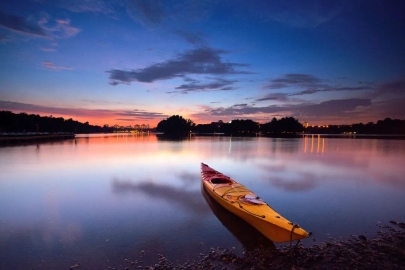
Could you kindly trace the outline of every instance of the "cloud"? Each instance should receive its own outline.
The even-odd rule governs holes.
[[[226,51],[212,49],[208,47],[202,47],[179,54],[175,59],[170,60],[160,63],[154,64],[145,68],[131,71],[118,70],[114,69],[106,72],[110,73],[110,85],[127,84],[136,81],[149,83],[158,80],[162,80],[185,76],[191,74],[211,74],[218,75],[241,74],[250,74],[247,72],[238,70],[235,68],[249,66],[244,64],[225,62],[221,59],[221,55],[227,53]]]
[[[4,28],[16,33],[28,35],[38,37],[48,38],[49,37],[45,30],[39,23],[29,19],[20,16],[10,15],[0,11],[0,27]]]
[[[151,0],[147,1],[143,0],[127,0],[126,6],[127,14],[135,21],[148,28],[157,27],[161,25],[167,26],[171,25],[177,28],[179,23],[184,24],[193,23],[207,17],[212,11],[217,3],[217,0],[192,1],[186,0]]]
[[[51,47],[42,47],[40,48],[42,51],[49,52],[53,52],[57,51],[57,50]]]
[[[374,116],[375,119],[382,119],[387,117],[403,119],[405,112],[405,77],[401,77],[392,81],[379,84],[375,87],[375,91],[368,95],[371,99],[375,100],[373,110],[369,110],[369,114]]]
[[[282,89],[292,87],[306,88],[306,90],[313,90],[326,85],[321,84],[321,80],[313,75],[308,74],[292,73],[288,73],[290,74],[285,74],[278,78],[270,80],[270,83],[263,86],[262,88],[265,89]]]
[[[76,35],[81,30],[71,25],[70,24],[70,19],[59,19],[50,21],[49,16],[43,12],[41,20],[35,21],[31,18],[27,18],[20,16],[10,15],[0,11],[0,27],[4,28],[10,31],[17,33],[35,37],[50,38],[68,38]]]
[[[293,86],[305,87],[312,86],[316,86],[320,84],[321,80],[312,75],[308,74],[303,74],[291,73],[289,74],[285,74],[278,78],[270,80],[270,83],[263,86],[262,88],[265,89],[280,89],[287,88]]]
[[[208,110],[208,113],[215,116],[228,116],[232,117],[239,116],[256,114],[258,115],[263,114],[287,112],[292,115],[303,117],[322,116],[344,116],[353,115],[358,108],[371,106],[371,99],[366,99],[353,98],[351,99],[329,100],[316,104],[297,104],[281,106],[282,105],[274,105],[262,107],[246,106],[241,107],[233,106],[226,108],[217,108]]]
[[[176,89],[180,91],[172,91],[167,93],[181,93],[186,94],[190,92],[195,92],[216,91],[226,91],[235,90],[236,88],[229,86],[236,82],[237,81],[226,80],[224,79],[217,79],[213,81],[208,83],[200,83],[196,80],[192,80],[190,83],[181,85],[175,88]],[[189,79],[186,81],[190,81]]]
[[[270,101],[268,100],[275,101],[282,101],[284,102],[288,100],[288,98],[289,94],[283,93],[270,93],[261,98],[255,100],[258,101]]]
[[[71,0],[67,1],[63,0],[54,0],[49,2],[51,2],[57,6],[61,7],[70,11],[79,13],[88,12],[104,14],[109,15],[116,13],[116,7],[121,1],[105,0]]]
[[[355,91],[372,90],[372,84],[362,84],[359,86],[337,86],[324,83],[324,81],[312,75],[308,74],[302,74],[292,73],[290,74],[285,74],[278,78],[271,80],[269,84],[267,84],[262,87],[264,89],[275,89],[279,90],[287,88],[291,88],[295,89],[299,88],[303,88],[304,90],[292,93],[272,93],[268,94],[263,97],[256,99],[256,101],[262,101],[275,100],[284,102],[289,101],[289,97],[293,96],[297,96],[314,94],[320,92],[328,92],[351,91]]]
[[[117,116],[121,116],[130,117],[130,120],[139,119],[139,120],[152,119],[158,119],[165,118],[168,116],[161,113],[141,110],[136,109],[132,111],[111,110],[99,109],[86,109],[66,107],[59,107],[47,106],[32,104],[16,102],[0,100],[0,110],[6,110],[16,112],[22,112],[38,114],[45,115],[49,114],[52,115],[64,115],[84,118],[113,118]],[[125,120],[129,120],[127,117]]]
[[[139,110],[135,109],[131,111],[118,112],[114,114],[120,116],[130,117],[130,119],[127,118],[123,119],[118,119],[116,120],[132,121],[135,119],[145,120],[149,120],[159,118],[157,119],[166,118],[170,116],[160,113],[144,111],[146,110]]]
[[[52,23],[49,23],[47,18],[43,18],[42,22],[41,23],[46,30],[50,33],[51,33],[52,37],[61,39],[66,38],[68,38],[76,36],[81,30],[71,25],[70,24],[70,19],[57,19],[53,25],[50,24]]]
[[[377,88],[377,94],[382,95],[399,95],[404,96],[405,94],[405,78],[400,78],[396,80],[391,82],[380,84]]]
[[[342,116],[342,117],[354,114],[356,109],[360,107],[368,107],[372,105],[371,99],[351,98],[352,99],[347,99],[331,100],[325,101],[318,104],[306,104],[296,105],[290,106],[295,115],[301,115],[306,117],[315,116],[331,116],[335,117]]]
[[[234,104],[232,107],[236,108],[235,107],[243,108],[248,106],[248,104],[244,103],[242,104]]]
[[[322,92],[341,91],[356,91],[369,90],[372,88],[368,86],[350,87],[342,87],[326,86],[322,87],[324,88],[314,89],[309,89],[294,93],[288,95],[291,96],[295,96],[302,95],[313,94],[318,92]]]
[[[128,0],[127,5],[127,12],[130,17],[139,23],[145,26],[148,26],[160,23],[165,16],[166,16],[164,7],[162,3],[158,0],[150,0],[146,1],[142,0]]]
[[[199,31],[195,32],[197,33],[192,33],[184,31],[179,30],[175,32],[177,33],[176,34],[182,37],[189,43],[193,45],[200,46],[205,46],[206,44],[205,40],[202,37],[205,35]]]
[[[238,117],[246,115],[257,114],[264,114],[269,113],[284,112],[289,110],[281,106],[275,105],[271,105],[273,106],[259,107],[248,106],[244,107],[236,107],[232,106],[227,108],[220,107],[222,108],[217,108],[209,110],[209,114],[216,116],[223,116]]]
[[[43,61],[45,62],[42,62],[42,67],[44,67],[48,69],[57,71],[62,70],[72,70],[74,69],[70,67],[60,66],[56,66],[51,62],[47,61]]]
[[[0,31],[0,43],[6,43],[10,41],[12,39],[5,33],[1,33]]]
[[[289,0],[285,1],[272,1],[264,2],[265,4],[251,8],[256,12],[258,16],[265,20],[271,20],[291,27],[300,28],[312,28],[330,21],[339,16],[342,12],[350,7],[350,5],[354,5],[356,1],[342,1],[334,0],[325,2],[321,0],[312,0],[303,2],[298,0]]]
[[[307,85],[315,85],[320,84],[321,80],[312,75],[308,74],[303,74],[289,73],[291,74],[286,74],[278,78],[271,80],[270,84],[264,87],[264,88],[275,89],[279,89],[288,87],[294,85],[306,86]]]

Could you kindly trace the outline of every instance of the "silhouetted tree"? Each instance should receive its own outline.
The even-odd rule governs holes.
[[[245,120],[235,119],[237,120],[233,120],[226,124],[223,124],[222,128],[225,133],[230,135],[245,136],[254,136],[260,131],[260,127],[259,123],[249,119]]]
[[[173,115],[165,120],[160,121],[157,126],[157,131],[162,132],[166,135],[179,136],[185,135],[190,133],[194,129],[195,125],[193,121],[189,119],[185,119],[181,116],[177,115]]]
[[[296,119],[292,117],[285,117],[287,118],[282,118],[278,120],[274,117],[270,122],[266,123],[261,126],[261,130],[264,134],[273,135],[279,135],[283,133],[295,134],[296,133],[302,132],[304,129],[302,124]]]

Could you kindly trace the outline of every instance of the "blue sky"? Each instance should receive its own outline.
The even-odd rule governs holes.
[[[172,115],[178,114],[197,123],[208,123],[219,120],[250,119],[262,123],[269,122],[272,118],[291,117],[312,124],[343,124],[375,122],[386,117],[405,119],[405,3],[401,1],[358,0],[342,1],[300,0],[280,1],[243,1],[121,0],[105,1],[93,0],[53,1],[49,0],[13,1],[3,0],[0,9],[0,110],[60,116],[99,125],[108,124],[130,125],[147,123],[152,126]]]

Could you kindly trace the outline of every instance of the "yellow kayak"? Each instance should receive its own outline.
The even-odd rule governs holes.
[[[297,225],[286,219],[278,213],[246,187],[223,174],[215,170],[201,162],[201,176],[203,184],[208,193],[212,198],[229,211],[240,217],[251,225],[273,242],[284,242],[302,239],[308,237],[308,233]]]

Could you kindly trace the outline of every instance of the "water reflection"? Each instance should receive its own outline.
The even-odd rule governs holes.
[[[316,187],[317,183],[315,179],[315,174],[309,173],[302,173],[297,179],[291,180],[286,180],[285,178],[279,177],[273,177],[269,178],[270,183],[275,187],[289,192],[304,191],[310,190]]]
[[[182,141],[161,141],[155,135],[101,134],[86,137],[78,136],[75,140],[23,146],[0,147],[0,269],[30,269],[41,264],[43,269],[63,269],[81,261],[98,268],[117,267],[130,254],[138,254],[142,249],[150,253],[150,260],[157,258],[156,253],[166,254],[169,259],[184,261],[217,246],[238,248],[260,238],[248,229],[239,230],[243,225],[222,213],[208,202],[201,191],[199,164],[205,162],[247,186],[288,219],[313,232],[317,240],[346,235],[373,232],[375,221],[405,220],[405,167],[403,163],[405,152],[405,140],[343,139],[318,136],[297,139],[214,137],[195,137]],[[148,254],[143,259],[148,262]]]
[[[142,181],[138,183],[134,183],[129,180],[120,180],[116,178],[112,180],[113,191],[118,194],[128,192],[138,193],[142,193],[148,196],[152,200],[156,199],[159,200],[163,199],[172,204],[176,204],[181,207],[189,210],[193,212],[193,213],[206,214],[208,213],[206,208],[202,207],[200,201],[200,196],[199,192],[187,190],[183,188],[176,188],[169,185],[149,180]],[[187,180],[189,176],[185,178]]]
[[[249,224],[235,215],[225,209],[221,206],[208,194],[203,185],[201,185],[201,193],[212,211],[224,227],[226,227],[238,240],[247,250],[258,248],[275,248],[274,243],[264,236]]]
[[[304,143],[303,142],[304,148],[304,153],[308,152],[313,153],[316,151],[316,153],[324,153],[325,149],[325,138],[321,138],[321,135],[317,134],[319,135],[311,135],[310,139],[309,136],[305,136],[303,137]],[[315,138],[316,136],[316,140]]]

